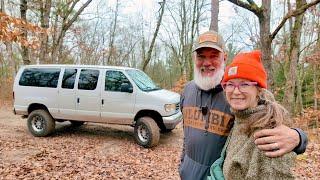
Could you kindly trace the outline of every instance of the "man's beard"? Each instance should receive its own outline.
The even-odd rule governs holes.
[[[219,85],[222,79],[224,74],[225,65],[223,62],[219,68],[215,70],[214,74],[211,76],[202,76],[201,71],[200,69],[195,66],[194,71],[194,80],[197,86],[201,89],[206,91],[212,89],[218,85]]]

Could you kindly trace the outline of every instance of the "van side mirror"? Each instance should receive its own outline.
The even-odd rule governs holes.
[[[132,93],[133,91],[133,87],[128,83],[122,83],[120,89],[121,93],[122,92]]]

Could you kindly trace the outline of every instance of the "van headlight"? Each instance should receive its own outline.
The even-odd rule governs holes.
[[[166,112],[175,111],[176,109],[176,104],[166,104],[165,103],[164,108]]]

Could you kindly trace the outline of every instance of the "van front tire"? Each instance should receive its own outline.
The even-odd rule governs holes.
[[[39,110],[35,110],[30,113],[28,117],[27,124],[28,128],[30,132],[33,136],[40,137],[47,136],[53,132],[55,128],[55,121],[52,117],[46,110],[40,109]]]
[[[134,134],[136,142],[140,145],[147,148],[150,148],[155,146],[158,145],[160,137],[160,130],[157,124],[153,118],[149,117],[142,117],[137,120],[137,121],[134,128]]]

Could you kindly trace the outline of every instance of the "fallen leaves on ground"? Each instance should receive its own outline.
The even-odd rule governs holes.
[[[12,114],[10,109],[0,109],[0,179],[98,179],[179,179],[178,168],[180,157],[183,138],[181,125],[170,133],[161,135],[159,146],[150,149],[146,149],[136,144],[134,140],[132,127],[123,126],[109,126],[93,124],[87,124],[78,128],[73,127],[68,123],[57,123],[56,131],[52,136],[40,138],[34,137],[28,132],[26,125],[26,120]],[[309,143],[305,153],[297,157],[296,164],[294,171],[297,179],[320,179],[320,138],[319,140],[320,129],[307,130],[309,138]]]
[[[133,140],[133,134],[130,132],[121,132],[103,127],[97,127],[88,125],[79,130],[67,128],[70,133],[64,131],[53,135],[53,137],[37,138],[30,135],[8,138],[0,138],[0,152],[2,152],[0,156],[0,179],[98,179],[179,179],[177,169],[179,162],[179,156],[181,149],[176,145],[169,146],[161,144],[153,149],[146,149],[137,145]]]
[[[296,162],[297,163],[295,168],[294,171],[296,175],[297,179],[319,179],[320,177],[320,145],[316,143],[312,142],[310,142],[306,151],[304,154],[298,156]]]

